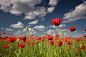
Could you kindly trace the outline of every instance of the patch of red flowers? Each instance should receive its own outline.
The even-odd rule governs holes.
[[[11,42],[13,43],[17,40],[15,38],[9,37],[9,39],[8,43]]]

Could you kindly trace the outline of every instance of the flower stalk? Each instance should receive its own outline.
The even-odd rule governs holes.
[[[57,25],[57,30],[58,34],[59,35],[59,29]],[[58,38],[60,37],[58,35]]]
[[[84,31],[83,33],[83,28],[81,28],[83,34],[85,35]]]

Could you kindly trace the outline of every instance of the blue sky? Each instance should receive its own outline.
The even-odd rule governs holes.
[[[25,28],[28,27],[30,36],[32,33],[34,37],[35,36],[42,36],[43,32],[47,32],[47,27],[48,29],[48,31],[49,35],[53,35],[57,33],[57,27],[54,26],[51,22],[52,20],[57,18],[61,18],[61,22],[59,26],[59,34],[61,38],[61,34],[65,29],[68,36],[77,37],[75,33],[76,32],[69,32],[69,28],[72,26],[74,26],[76,29],[77,34],[81,37],[83,35],[82,32],[81,28],[85,29],[86,27],[85,23],[86,25],[86,0],[6,0],[8,1],[4,0],[0,0],[0,34],[3,34],[1,33],[6,32],[6,35],[9,34],[13,33],[11,34],[18,36],[22,36],[26,34]]]

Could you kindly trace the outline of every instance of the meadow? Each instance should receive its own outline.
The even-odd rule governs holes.
[[[66,34],[66,37],[60,38],[59,35],[59,31],[58,26],[60,25],[61,19],[57,18],[59,19],[55,19],[52,21],[50,22],[53,24],[56,26],[57,26],[58,34],[57,32],[54,39],[53,36],[46,34],[46,36],[40,37],[41,36],[32,37],[33,35],[33,33],[30,37],[28,29],[26,26],[26,34],[27,35],[18,37],[16,36],[11,36],[14,34],[10,34],[10,37],[8,33],[8,35],[3,37],[0,33],[0,57],[86,57],[86,52],[85,54],[86,50],[86,43],[85,45],[86,41],[86,35],[83,35],[83,37],[78,37],[77,33],[76,32],[77,37],[75,38],[71,36],[69,37],[68,38]],[[75,26],[71,26],[70,31],[71,32],[73,32],[77,29],[73,27]],[[3,32],[3,35],[7,33],[5,32]],[[64,36],[63,32],[62,35],[63,36]],[[84,30],[85,32],[86,30],[86,29]],[[28,30],[28,35],[27,33]]]

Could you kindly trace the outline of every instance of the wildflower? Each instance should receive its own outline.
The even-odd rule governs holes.
[[[17,40],[14,38],[10,37],[8,43],[11,42],[13,43]]]
[[[19,46],[18,49],[20,48]]]
[[[57,40],[57,46],[61,46],[63,44],[62,41],[58,42]]]
[[[49,35],[48,36],[48,40],[52,40],[53,38],[53,36]]]
[[[55,36],[56,39],[59,37],[58,32]]]
[[[80,41],[80,38],[77,38],[77,41]]]
[[[8,33],[7,35],[9,35]]]
[[[86,38],[86,35],[82,36]]]
[[[58,49],[55,50],[58,51]]]
[[[59,26],[61,21],[61,19],[59,18],[57,18],[55,19],[50,22],[56,26]]]
[[[82,48],[85,48],[84,44],[82,44]]]
[[[82,48],[78,48],[78,51],[82,50],[80,49]]]
[[[13,35],[12,33],[11,36]]]
[[[21,43],[19,43],[20,47],[23,48],[24,48],[25,45]]]
[[[86,28],[83,30],[86,31]]]
[[[34,44],[37,42],[32,42],[32,47],[33,45]]]
[[[3,34],[6,34],[4,31]]]
[[[71,26],[70,31],[71,32],[75,31],[77,29],[73,27],[75,26]]]
[[[79,44],[78,41],[77,44]]]
[[[28,40],[27,44],[30,45],[30,42]]]
[[[26,41],[26,36],[23,36],[22,39],[25,43]]]
[[[72,49],[72,47],[68,47],[68,49]]]
[[[54,46],[53,40],[50,40],[51,47],[53,44]]]
[[[5,45],[4,48],[8,48],[10,46]]]

